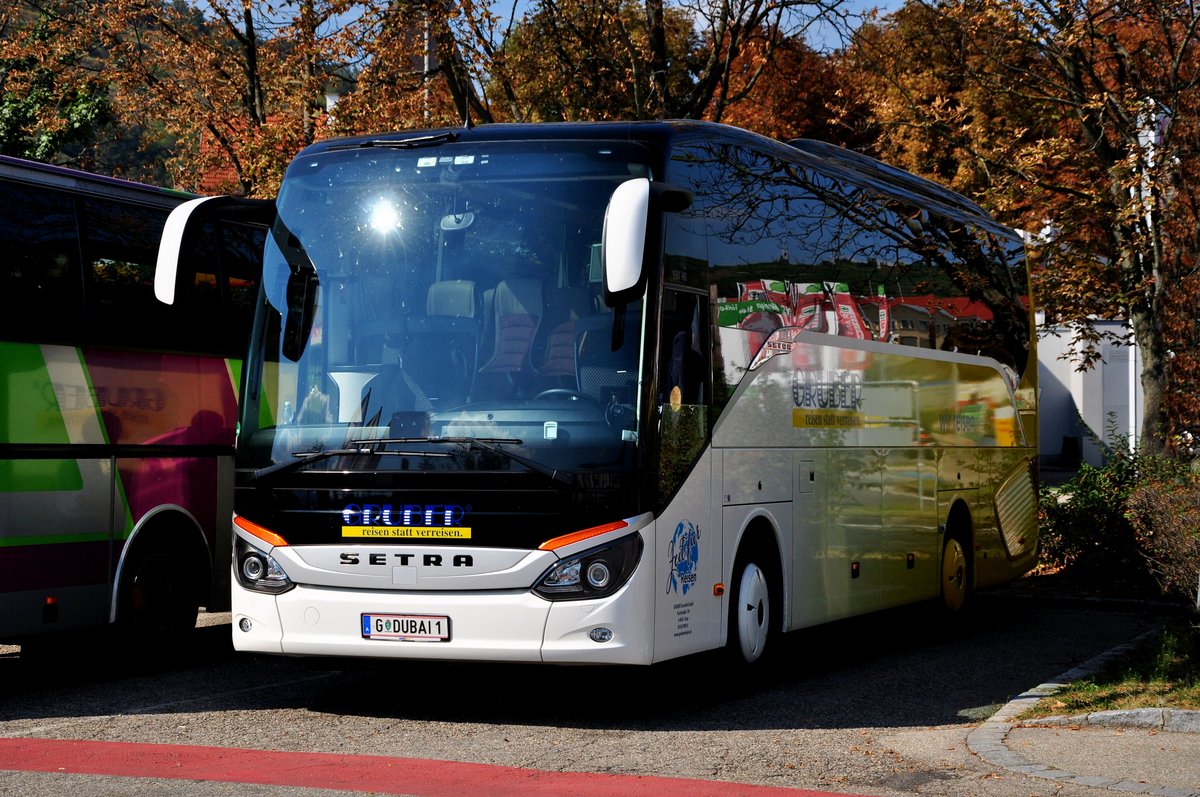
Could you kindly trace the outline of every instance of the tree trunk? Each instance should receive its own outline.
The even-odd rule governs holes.
[[[1155,325],[1153,313],[1135,312],[1131,319],[1134,336],[1134,343],[1141,357],[1140,383],[1142,390],[1142,418],[1137,449],[1140,455],[1157,455],[1163,453],[1165,446],[1163,435],[1163,404],[1165,388],[1165,359],[1163,355],[1161,338]],[[1135,411],[1131,405],[1130,412]]]
[[[438,66],[464,126],[469,126],[475,123],[492,123],[494,119],[490,109],[480,100],[452,29],[446,19],[435,16],[431,5],[432,37],[435,44]]]
[[[302,40],[304,64],[304,71],[299,101],[302,109],[302,142],[306,147],[315,140],[317,109],[315,105],[315,95],[319,82],[319,68],[317,62],[317,18],[313,0],[302,0],[300,11],[300,32]]]
[[[668,74],[668,59],[663,0],[646,0],[645,5],[650,54],[650,81],[655,93],[658,95],[660,111],[668,116],[674,115],[673,100],[670,93],[670,84]]]

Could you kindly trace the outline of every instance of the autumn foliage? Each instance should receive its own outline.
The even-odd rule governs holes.
[[[719,4],[649,0],[536,0],[520,8],[490,0],[286,0],[13,0],[0,13],[0,152],[101,166],[100,148],[136,140],[149,163],[182,188],[270,197],[293,153],[318,138],[399,129],[506,121],[703,118],[740,125],[777,138],[814,137],[858,148],[960,190],[1035,240],[1036,300],[1052,323],[1071,325],[1083,346],[1085,366],[1099,354],[1094,318],[1127,319],[1144,365],[1144,450],[1191,451],[1200,432],[1200,279],[1196,266],[1200,244],[1200,55],[1195,7],[1149,0],[912,0],[859,26],[844,48],[818,53],[803,36],[815,17],[845,21],[841,4],[808,0],[736,0]],[[138,163],[129,150],[111,162]]]
[[[912,1],[879,24],[863,30],[847,54],[847,68],[868,94],[876,151],[886,159],[941,180],[978,199],[1004,221],[1034,235],[1036,299],[1051,323],[1071,325],[1083,347],[1085,368],[1099,357],[1100,334],[1093,319],[1125,319],[1141,354],[1144,403],[1140,446],[1148,454],[1178,445],[1187,429],[1196,423],[1197,368],[1192,321],[1196,316],[1197,209],[1194,178],[1198,158],[1196,120],[1200,118],[1200,51],[1194,7],[1137,0],[1117,4],[1087,0],[1048,2],[1021,0],[952,0],[934,6]]]

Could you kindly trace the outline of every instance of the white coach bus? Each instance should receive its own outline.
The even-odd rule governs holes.
[[[233,640],[238,650],[300,655],[646,664],[724,646],[749,663],[769,652],[778,633],[900,604],[938,599],[960,610],[976,588],[1014,578],[1032,567],[1036,554],[1036,360],[1027,269],[1020,239],[968,200],[897,169],[817,142],[780,143],[732,128],[693,121],[478,127],[327,141],[308,147],[291,164],[274,207],[254,331],[242,379],[234,510]],[[175,250],[207,208],[236,206],[227,199],[188,203],[175,213],[163,238],[159,298],[170,302]]]

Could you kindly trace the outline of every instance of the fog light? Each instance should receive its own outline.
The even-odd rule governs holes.
[[[590,638],[595,642],[600,643],[604,643],[610,641],[613,637],[613,633],[609,628],[599,627],[591,630],[589,634]]]
[[[250,619],[244,617],[239,620],[239,627],[241,631],[247,633],[251,631],[252,627],[252,623]]]
[[[609,568],[603,561],[595,561],[588,566],[587,573],[587,579],[590,585],[595,588],[601,589],[608,585],[611,575]]]

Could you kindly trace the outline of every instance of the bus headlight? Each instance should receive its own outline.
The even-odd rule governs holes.
[[[239,583],[246,589],[274,594],[280,594],[294,588],[295,584],[289,578],[277,561],[269,555],[261,552],[239,539],[237,543],[235,570]]]
[[[611,579],[611,572],[606,562],[602,560],[598,559],[589,564],[587,570],[587,581],[590,586],[596,589],[604,589],[609,583]]]
[[[640,534],[635,533],[616,541],[600,546],[560,561],[543,574],[534,585],[534,592],[544,598],[551,600],[576,600],[606,597],[621,588],[630,578],[642,554],[643,544]]]

